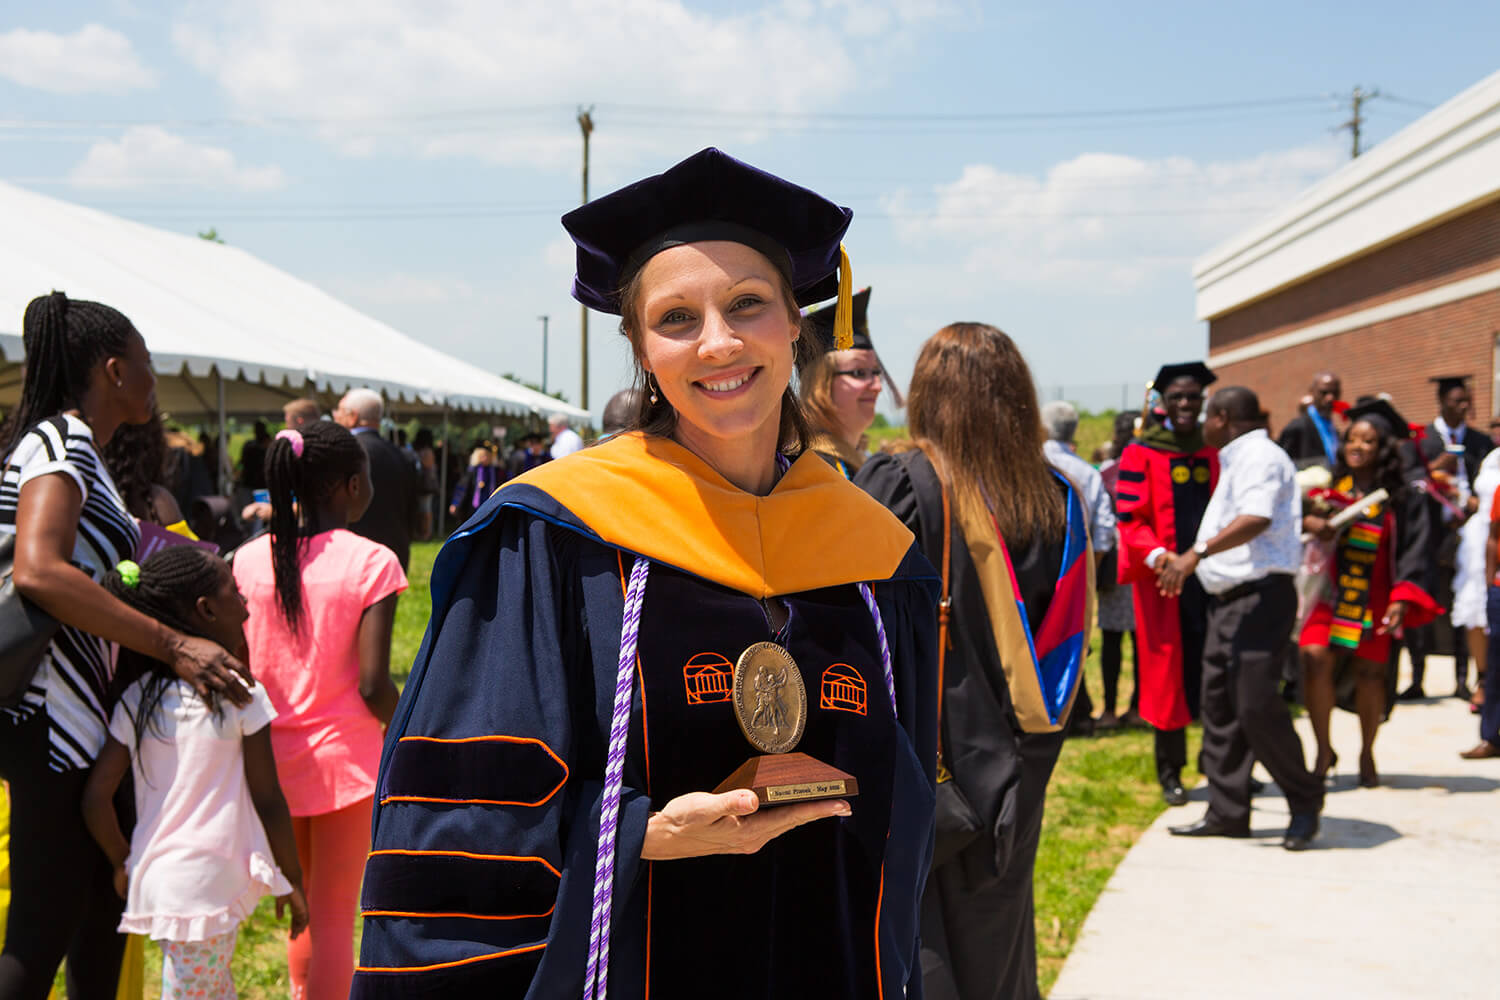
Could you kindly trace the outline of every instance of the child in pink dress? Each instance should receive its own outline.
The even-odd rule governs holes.
[[[389,653],[396,599],[408,584],[392,550],[346,530],[367,509],[373,492],[365,452],[347,429],[322,420],[299,431],[281,431],[267,449],[266,470],[272,505],[271,530],[238,549],[234,561],[234,576],[249,605],[249,664],[278,712],[270,736],[308,882],[310,933],[288,943],[289,968],[293,998],[347,997],[353,974],[353,932],[359,885],[370,842],[370,818],[385,724],[394,712],[398,694],[389,674]]]
[[[205,700],[166,664],[122,648],[117,676],[129,684],[112,713],[107,741],[84,787],[84,813],[90,832],[115,866],[115,887],[127,901],[119,931],[150,936],[163,948],[163,998],[234,998],[230,965],[238,926],[265,894],[276,895],[278,916],[290,905],[293,937],[300,935],[308,920],[291,820],[277,780],[268,727],[276,714],[262,686],[253,686],[248,706]],[[124,602],[185,633],[213,639],[231,651],[243,649],[246,610],[228,566],[219,557],[195,546],[162,549],[139,566],[127,560],[105,577],[104,585]],[[137,822],[129,842],[119,826],[112,800],[124,776],[133,767]]]

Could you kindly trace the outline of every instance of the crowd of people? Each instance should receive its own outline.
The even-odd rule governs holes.
[[[561,415],[511,448],[481,440],[441,490],[448,442],[383,435],[380,394],[353,388],[326,419],[311,399],[288,403],[279,431],[258,423],[240,455],[243,517],[264,527],[228,552],[196,536],[164,479],[166,447],[145,339],[118,310],[52,292],[27,307],[23,394],[0,432],[0,567],[11,570],[0,613],[13,626],[0,650],[0,774],[9,785],[11,894],[0,972],[0,998],[45,996],[63,959],[74,1000],[116,996],[129,933],[160,942],[164,997],[230,997],[237,929],[265,895],[289,916],[288,971],[294,997],[615,996],[877,997],[900,991],[948,1000],[1038,997],[1032,883],[1048,783],[1067,736],[1134,723],[1155,729],[1155,772],[1167,803],[1186,803],[1187,726],[1200,720],[1210,806],[1177,835],[1246,837],[1259,760],[1291,805],[1286,849],[1310,847],[1338,756],[1328,737],[1335,706],[1360,716],[1359,783],[1378,784],[1374,736],[1399,697],[1424,696],[1422,664],[1450,607],[1461,695],[1481,713],[1480,741],[1464,757],[1500,756],[1500,697],[1484,637],[1496,602],[1500,451],[1469,425],[1466,379],[1438,381],[1439,417],[1421,434],[1378,395],[1344,406],[1338,376],[1323,372],[1275,441],[1253,387],[1222,386],[1202,361],[1162,366],[1139,413],[1120,414],[1096,456],[1077,454],[1078,410],[1039,399],[1022,349],[994,325],[953,322],[923,343],[904,399],[871,342],[868,288],[855,294],[843,241],[853,214],[821,196],[710,149],[568,214],[580,302],[620,317],[635,381],[608,403],[602,438],[588,446]],[[440,503],[456,526],[433,569],[429,631],[402,692],[391,679],[391,636],[413,542],[434,532]],[[872,452],[866,435],[883,391],[906,409],[908,436]],[[1104,687],[1097,717],[1082,671],[1097,625]],[[1291,722],[1289,701],[1303,699],[1317,736],[1311,766]],[[1413,686],[1397,696],[1394,665],[1404,643],[1415,666]],[[1137,681],[1120,701],[1127,633]]]

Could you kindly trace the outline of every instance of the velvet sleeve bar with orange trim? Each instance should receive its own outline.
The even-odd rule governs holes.
[[[588,934],[589,892],[604,768],[597,713],[610,710],[594,678],[613,673],[622,600],[609,552],[539,518],[508,517],[493,528],[452,539],[438,558],[433,577],[434,616],[390,727],[383,756],[362,898],[363,937],[352,997],[361,1000],[429,996],[580,997]],[[643,776],[628,771],[620,824],[617,899],[632,903],[648,809]],[[631,921],[620,920],[622,975],[630,970]]]

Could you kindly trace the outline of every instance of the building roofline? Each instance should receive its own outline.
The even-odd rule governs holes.
[[[1199,319],[1212,319],[1489,200],[1500,194],[1500,71],[1481,80],[1304,192],[1280,211],[1198,257],[1193,266]]]

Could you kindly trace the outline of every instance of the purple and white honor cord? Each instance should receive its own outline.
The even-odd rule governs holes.
[[[887,635],[879,608],[870,586],[861,581],[857,586],[859,592],[871,614],[877,638],[883,669],[885,682],[892,708],[893,718],[898,716],[891,654]]]
[[[603,798],[601,802],[588,962],[584,990],[584,1000],[602,1000],[606,997],[610,930],[617,832],[633,687],[633,679],[644,592],[650,563],[644,556],[634,560],[625,597],[618,673],[614,700]]]

